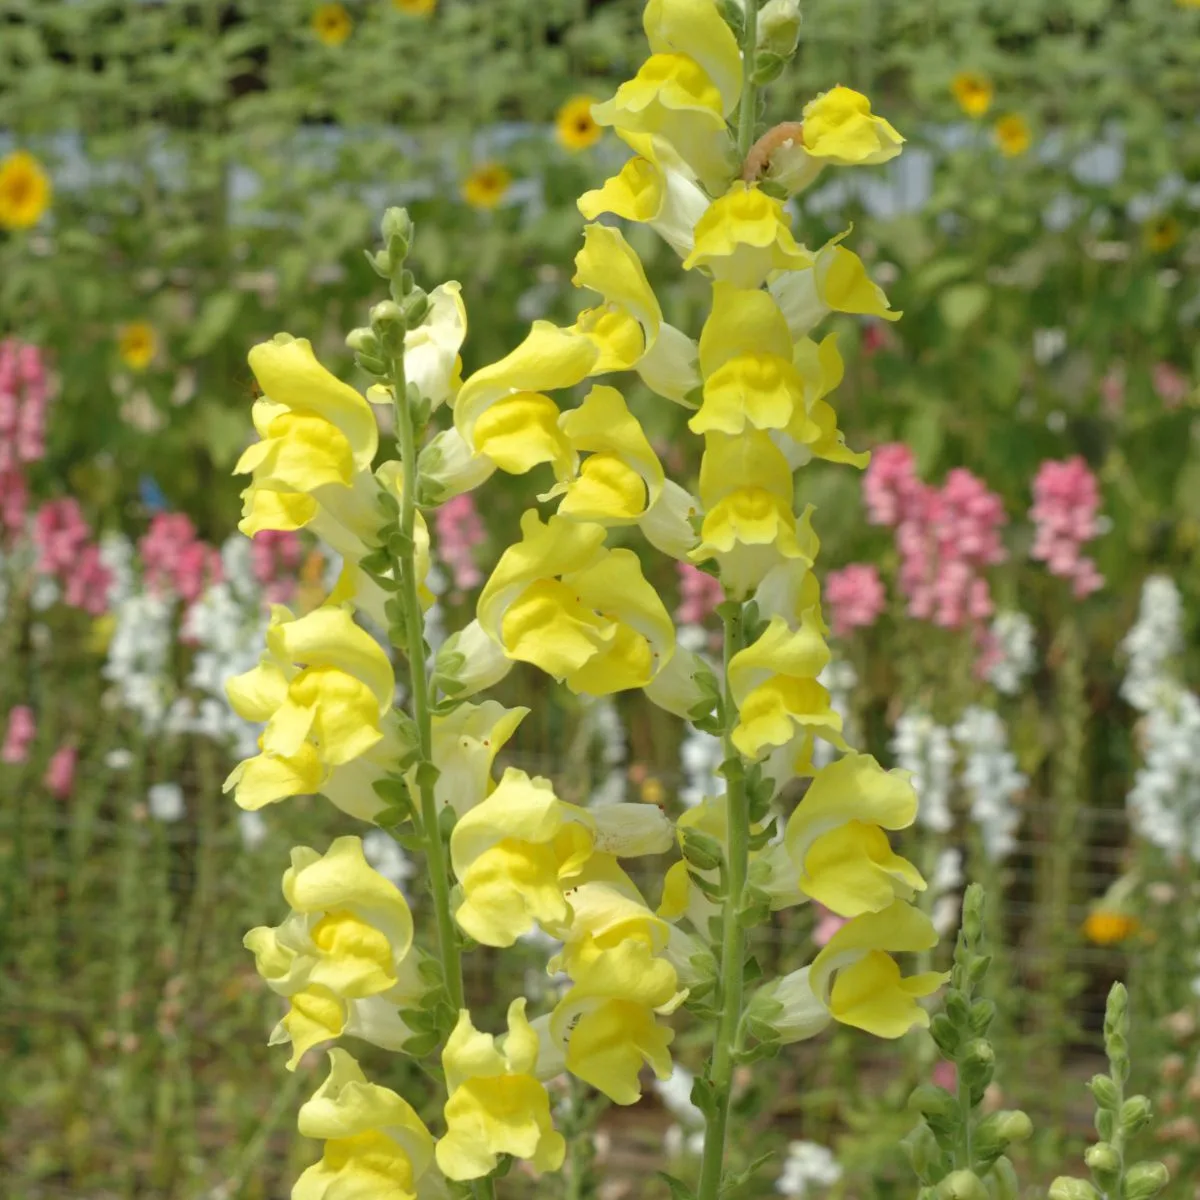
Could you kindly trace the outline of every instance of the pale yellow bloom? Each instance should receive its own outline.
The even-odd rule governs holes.
[[[52,187],[48,176],[37,159],[27,151],[17,150],[0,161],[0,228],[12,230],[32,228],[51,205]]]
[[[981,117],[986,114],[991,105],[994,93],[994,88],[990,79],[981,73],[973,71],[964,71],[956,74],[951,82],[951,89],[961,109],[970,117]]]
[[[998,119],[994,127],[994,135],[999,148],[1006,157],[1015,157],[1025,154],[1032,144],[1032,134],[1028,121],[1021,114],[1008,114]]]
[[[804,148],[811,157],[844,166],[865,166],[883,163],[900,154],[904,139],[887,120],[872,113],[868,97],[849,88],[838,86],[812,99],[804,108],[803,135]]]

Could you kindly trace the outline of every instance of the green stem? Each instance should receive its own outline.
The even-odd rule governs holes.
[[[957,1098],[960,1110],[961,1126],[961,1145],[955,1154],[956,1165],[957,1169],[973,1170],[973,1132],[972,1123],[973,1113],[970,1092],[960,1067],[957,1073]]]
[[[416,433],[408,400],[402,348],[394,355],[392,372],[397,428],[404,475],[400,520],[404,549],[399,556],[401,595],[406,621],[406,646],[414,720],[418,731],[419,757],[415,772],[420,799],[421,818],[435,913],[440,956],[450,1001],[456,1011],[464,1008],[464,991],[460,948],[451,912],[448,870],[435,801],[432,748],[432,721],[424,653],[423,626],[415,564],[414,534],[418,483]]]
[[[729,681],[730,661],[744,644],[743,611],[730,605],[724,612],[724,735],[727,819],[727,895],[724,902],[719,991],[720,1016],[714,1048],[711,1078],[713,1097],[707,1120],[697,1200],[716,1200],[720,1186],[725,1154],[735,1052],[742,1011],[745,953],[745,932],[740,918],[749,862],[749,811],[741,758],[731,738],[738,716]]]
[[[740,160],[744,162],[755,140],[754,136],[757,117],[757,99],[758,85],[754,79],[756,64],[757,25],[758,19],[757,0],[748,0],[745,6],[745,24],[743,46],[743,60],[744,78],[738,110],[737,147]]]

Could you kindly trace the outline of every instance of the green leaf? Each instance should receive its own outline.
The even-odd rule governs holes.
[[[228,289],[212,293],[206,298],[194,323],[185,350],[186,357],[200,357],[208,353],[234,324],[244,299],[244,293]]]

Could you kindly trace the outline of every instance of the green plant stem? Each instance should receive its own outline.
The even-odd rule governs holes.
[[[405,549],[398,557],[400,568],[400,594],[406,617],[406,653],[409,669],[413,715],[418,732],[419,760],[414,771],[420,798],[421,820],[429,869],[429,884],[434,904],[440,957],[451,1005],[457,1010],[464,1008],[464,991],[460,948],[451,913],[448,870],[438,817],[432,774],[432,721],[424,653],[423,626],[416,573],[414,536],[418,482],[417,459],[417,436],[407,394],[402,348],[392,359],[392,380],[404,483],[399,521]]]
[[[730,606],[723,614],[724,632],[724,735],[727,820],[726,874],[727,890],[723,908],[719,992],[720,1016],[715,1043],[710,1081],[713,1089],[712,1107],[707,1117],[697,1200],[717,1200],[722,1176],[738,1029],[742,1014],[745,949],[745,933],[740,916],[749,863],[749,811],[741,758],[731,738],[738,716],[729,680],[731,660],[744,644],[743,612]]]
[[[744,162],[755,140],[754,134],[757,117],[757,98],[758,86],[754,79],[756,63],[757,25],[758,21],[757,0],[748,0],[745,6],[745,18],[743,48],[743,64],[744,74],[742,91],[738,107],[737,148],[740,160]]]
[[[960,1069],[957,1074],[957,1098],[960,1110],[961,1124],[961,1145],[955,1150],[955,1164],[958,1169],[972,1170],[974,1166],[973,1161],[973,1130],[972,1125],[973,1113],[969,1087],[966,1082]]]

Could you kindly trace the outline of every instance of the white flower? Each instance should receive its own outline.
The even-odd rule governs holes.
[[[824,1189],[838,1182],[842,1175],[842,1168],[829,1149],[813,1142],[792,1140],[789,1144],[783,1170],[776,1183],[776,1190],[782,1195],[800,1200],[809,1195],[810,1191]]]
[[[368,862],[373,868],[403,891],[405,882],[412,877],[415,869],[397,842],[383,830],[376,829],[365,835],[362,840],[363,853]]]
[[[181,819],[186,814],[183,791],[179,783],[165,782],[150,786],[147,793],[150,816],[165,823],[172,823]]]
[[[936,832],[947,832],[952,826],[950,799],[955,754],[949,730],[933,721],[931,717],[917,710],[900,715],[890,746],[898,766],[911,772],[913,785],[919,798],[918,823]]]
[[[1180,687],[1163,685],[1156,692],[1155,706],[1147,713],[1139,727],[1143,761],[1127,799],[1133,826],[1138,835],[1168,853],[1184,853],[1200,863],[1200,698]]]
[[[715,735],[689,727],[681,746],[680,753],[681,767],[685,782],[679,793],[680,800],[688,807],[693,807],[701,803],[706,796],[717,796],[723,794],[724,784],[717,771],[725,757],[722,740]]]
[[[990,631],[996,653],[984,675],[997,690],[1006,695],[1018,695],[1024,680],[1032,673],[1036,666],[1034,625],[1025,614],[1017,611],[997,612]]]
[[[681,1125],[689,1129],[703,1128],[705,1122],[704,1113],[691,1101],[691,1094],[694,1083],[694,1075],[681,1064],[677,1063],[673,1065],[671,1075],[665,1080],[655,1079],[654,1086],[660,1098]]]
[[[124,770],[133,764],[134,758],[132,751],[125,747],[118,747],[109,751],[105,757],[105,765],[111,770]]]
[[[1008,856],[1015,847],[1021,812],[1014,802],[1025,787],[1028,779],[1017,769],[1016,758],[1008,748],[1007,729],[997,712],[977,706],[970,706],[954,728],[954,736],[962,748],[964,761],[961,781],[970,803],[970,817],[980,831],[984,851],[990,861],[998,861]]]
[[[265,820],[260,812],[240,810],[237,815],[238,825],[243,847],[247,850],[252,852],[260,847],[268,836],[268,828]]]
[[[1173,580],[1163,575],[1148,576],[1143,584],[1137,620],[1122,642],[1121,648],[1127,659],[1128,666],[1121,690],[1122,697],[1139,712],[1146,713],[1155,706],[1158,693],[1171,684],[1173,666],[1179,659],[1183,646],[1183,614],[1180,594]]]

